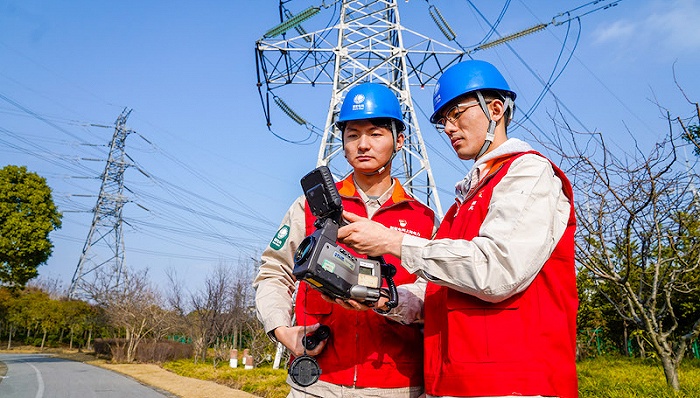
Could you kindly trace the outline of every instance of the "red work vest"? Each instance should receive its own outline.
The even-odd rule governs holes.
[[[428,283],[425,301],[425,373],[426,393],[435,396],[463,396],[538,395],[570,398],[578,396],[575,360],[577,296],[574,257],[574,242],[575,220],[571,185],[561,170],[552,165],[557,176],[561,179],[564,192],[571,202],[570,216],[564,233],[550,257],[532,283],[525,291],[498,303],[490,303],[452,289]],[[445,238],[470,240],[477,236],[488,211],[494,188],[504,176],[513,162],[521,153],[496,162],[496,168],[465,201],[469,206],[457,203],[451,207],[441,224],[435,239]]]
[[[310,287],[303,281],[299,286],[295,308],[298,325],[324,324],[330,327],[331,335],[322,353],[316,357],[322,371],[320,379],[333,384],[359,387],[396,388],[423,385],[423,335],[420,325],[401,325],[371,311],[350,311],[323,300],[319,292]],[[407,194],[396,179],[392,197],[377,210],[372,219],[388,227],[429,239],[433,231],[435,219],[433,211]],[[344,210],[367,217],[366,209],[351,176],[337,184]],[[392,256],[384,256],[387,262],[396,266],[397,272],[394,278],[396,285],[414,282],[416,277],[400,266],[400,261]],[[306,205],[306,235],[313,233],[315,218]],[[342,246],[355,256],[362,257],[348,248]]]

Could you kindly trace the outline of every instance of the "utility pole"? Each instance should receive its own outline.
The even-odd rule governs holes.
[[[119,286],[124,264],[124,245],[122,229],[122,208],[127,199],[123,194],[124,186],[123,175],[127,165],[125,151],[125,144],[126,138],[131,131],[126,128],[126,122],[132,110],[124,109],[115,122],[115,128],[110,147],[107,162],[103,173],[101,186],[98,198],[93,211],[93,220],[69,289],[69,297],[74,298],[78,291],[86,291],[89,283],[85,278],[90,274],[107,267],[106,273],[108,286],[102,286],[103,289]]]
[[[436,78],[448,67],[462,59],[465,51],[452,48],[401,26],[397,0],[370,1],[366,0],[343,0],[337,23],[324,29],[307,33],[300,24],[321,11],[321,7],[310,7],[293,17],[280,1],[280,13],[284,22],[266,32],[256,45],[259,87],[266,89],[264,105],[270,128],[269,97],[298,124],[307,124],[277,93],[278,88],[290,84],[330,85],[332,89],[329,106],[317,159],[317,165],[328,165],[338,180],[349,173],[349,167],[344,160],[341,135],[334,125],[342,100],[349,89],[361,83],[372,82],[384,84],[394,91],[399,99],[406,125],[404,148],[399,152],[393,165],[392,174],[399,179],[407,190],[442,215],[442,209],[411,95],[410,86],[425,88],[434,85]],[[300,34],[295,37],[281,38],[293,29]],[[411,36],[410,44],[406,44],[405,33]]]

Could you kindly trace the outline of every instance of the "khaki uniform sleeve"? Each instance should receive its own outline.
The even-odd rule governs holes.
[[[423,313],[425,292],[427,285],[427,281],[419,276],[416,281],[412,283],[397,286],[397,290],[399,301],[398,306],[387,313],[382,315],[394,321],[404,324],[423,323]]]
[[[489,212],[481,227],[478,236],[471,240],[455,239],[445,239],[429,240],[407,235],[403,237],[401,257],[404,268],[431,281],[477,297],[488,302],[499,302],[525,290],[529,286],[550,256],[565,230],[570,212],[569,200],[563,193],[561,180],[556,176],[549,161],[537,155],[524,155],[513,163],[508,172],[494,190]]]
[[[293,304],[293,298],[296,287],[296,280],[292,273],[294,265],[293,260],[296,249],[305,237],[305,230],[304,197],[302,196],[293,203],[284,217],[276,235],[262,254],[259,271],[253,283],[255,291],[255,301],[257,317],[263,324],[265,332],[271,335],[274,329],[281,326],[287,327],[292,326]]]

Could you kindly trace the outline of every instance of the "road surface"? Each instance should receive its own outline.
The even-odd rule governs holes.
[[[155,398],[174,397],[166,392],[156,390],[118,373],[87,364],[39,354],[0,354],[0,359],[7,367],[7,373],[0,382],[0,397],[5,398],[89,398],[96,397],[105,398],[130,397]]]

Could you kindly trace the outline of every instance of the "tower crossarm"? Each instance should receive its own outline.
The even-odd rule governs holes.
[[[365,82],[382,83],[394,91],[399,99],[406,125],[404,146],[393,162],[392,172],[415,197],[433,207],[440,216],[442,211],[426,150],[409,88],[432,86],[444,69],[461,60],[465,52],[403,27],[400,21],[397,0],[343,0],[338,19],[322,29],[309,32],[299,29],[303,34],[291,37],[292,30],[286,29],[287,37],[283,39],[263,37],[255,43],[259,79],[258,84],[269,92],[294,84],[331,85],[331,94],[317,161],[318,165],[328,165],[337,178],[342,178],[350,171],[343,157],[342,139],[334,125],[340,105],[346,93],[355,85]],[[265,112],[269,122],[269,111]]]

